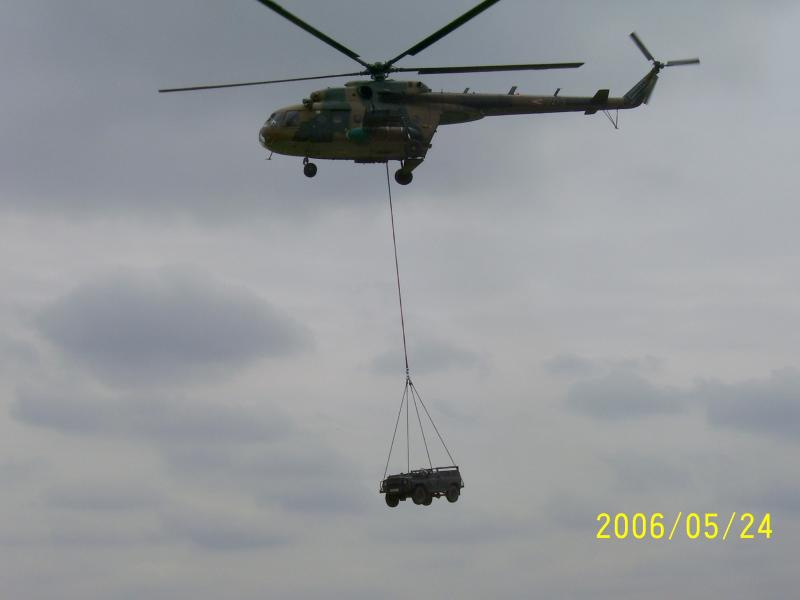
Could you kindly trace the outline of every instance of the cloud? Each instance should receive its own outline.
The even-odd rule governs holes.
[[[583,531],[591,531],[595,527],[597,514],[604,510],[605,498],[591,497],[585,493],[578,493],[562,490],[552,493],[545,502],[543,509],[545,522],[554,525],[560,530]]]
[[[661,362],[658,358],[651,356],[629,359],[595,359],[569,353],[555,356],[546,360],[542,364],[547,374],[570,378],[577,378],[586,377],[615,370],[638,372],[651,372],[657,370],[660,366]]]
[[[47,465],[42,459],[22,457],[8,457],[0,461],[0,484],[3,488],[8,490],[14,486],[28,481],[36,474],[47,470]]]
[[[39,358],[38,353],[33,345],[25,341],[11,337],[4,336],[0,336],[0,370],[13,370],[21,366],[26,367],[35,364]]]
[[[243,289],[231,287],[179,270],[163,270],[151,273],[123,271],[99,277],[80,286],[45,309],[37,319],[41,332],[70,358],[77,359],[104,380],[129,383],[145,383],[181,380],[191,376],[205,376],[241,367],[262,358],[287,356],[308,347],[311,338],[304,328],[257,296]]]
[[[567,397],[567,404],[572,408],[595,418],[611,420],[644,417],[652,415],[676,413],[684,408],[684,393],[674,388],[656,386],[637,374],[621,371],[614,371],[602,377],[577,382],[570,387]]]
[[[248,518],[228,513],[223,514],[187,508],[179,512],[175,511],[162,516],[162,524],[165,534],[185,540],[197,546],[216,551],[246,550],[284,546],[292,540],[287,534],[268,527],[264,522],[264,516],[260,514],[253,514]]]
[[[788,482],[784,481],[761,487],[757,491],[745,494],[740,503],[746,508],[753,509],[763,514],[769,512],[788,518],[791,517],[795,518],[800,517],[800,489],[795,482]]]
[[[757,433],[764,433],[795,441],[800,440],[800,371],[792,368],[786,368],[774,372],[766,379],[755,379],[734,384],[727,384],[712,382],[702,382],[697,385],[697,394],[706,402],[708,422],[713,426]]]
[[[601,458],[609,467],[614,478],[614,489],[627,493],[647,493],[680,490],[687,488],[692,482],[692,474],[685,464],[679,465],[674,464],[656,455],[640,453],[620,452]]]
[[[18,422],[76,436],[126,440],[153,445],[174,477],[186,485],[247,495],[258,505],[278,507],[289,512],[304,514],[360,514],[366,509],[369,490],[362,485],[363,477],[354,464],[311,432],[302,430],[285,414],[269,408],[195,401],[182,397],[158,397],[135,395],[105,395],[71,392],[60,393],[20,390],[10,412]],[[52,487],[44,492],[45,503],[50,507],[92,511],[126,510],[156,504],[160,499],[140,490],[107,486],[70,484]]]
[[[21,422],[58,431],[64,433],[140,439],[172,444],[190,443],[213,444],[271,441],[282,437],[291,427],[289,420],[278,412],[254,413],[239,406],[216,404],[177,397],[157,398],[152,396],[114,395],[103,396],[71,391],[60,392],[29,390],[20,390],[11,408],[11,415]]]
[[[605,419],[625,419],[680,412],[685,409],[690,398],[705,406],[708,423],[715,427],[773,435],[781,438],[795,440],[800,439],[800,371],[792,367],[774,371],[768,378],[729,384],[713,381],[700,381],[690,388],[684,389],[653,384],[635,372],[614,370],[602,376],[582,379],[570,385],[567,396],[567,406],[596,418]],[[567,367],[570,373],[591,372],[595,367],[587,368],[591,363],[583,359],[575,360],[571,357],[558,357],[547,362],[555,368]]]
[[[89,483],[60,485],[51,487],[44,492],[44,502],[50,508],[94,512],[125,511],[156,508],[164,501],[156,491],[142,488],[141,484],[121,486],[117,483],[106,482],[102,483]]]
[[[291,512],[306,514],[362,514],[367,506],[366,498],[373,492],[362,485],[363,478],[354,465],[337,452],[308,433],[297,432],[282,442],[268,446],[261,444],[234,447],[212,448],[201,445],[169,448],[165,456],[173,474],[182,480],[213,488],[238,490],[249,495],[260,505],[277,506]]]
[[[452,506],[443,498],[434,501],[431,507],[418,507],[409,499],[400,503],[399,508],[391,509],[382,506],[385,515],[381,524],[373,533],[379,540],[391,539],[395,542],[413,544],[465,544],[474,545],[490,543],[526,536],[535,528],[535,522],[512,516],[463,507],[461,499],[458,506]]]
[[[409,360],[416,374],[426,374],[461,369],[486,369],[485,360],[477,353],[445,341],[428,339],[421,342],[416,342],[409,347]],[[377,374],[388,374],[395,375],[404,371],[404,360],[402,348],[388,351],[375,358],[370,365],[371,371]]]
[[[596,363],[590,359],[573,354],[562,354],[551,358],[543,362],[543,366],[546,372],[552,375],[561,375],[569,377],[582,377],[592,375],[596,369]]]

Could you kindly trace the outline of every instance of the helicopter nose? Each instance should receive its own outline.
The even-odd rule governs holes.
[[[259,140],[262,146],[266,148],[270,140],[270,131],[269,127],[265,126],[260,129],[259,134]]]

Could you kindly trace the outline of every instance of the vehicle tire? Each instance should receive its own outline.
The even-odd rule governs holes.
[[[429,506],[431,505],[433,500],[433,496],[429,494],[423,502],[422,504],[425,506]]]
[[[315,176],[317,172],[317,166],[313,163],[308,163],[304,164],[303,171],[305,176],[311,178]]]
[[[447,500],[451,503],[455,503],[458,499],[460,495],[460,488],[454,485],[449,488],[446,492],[446,496]]]
[[[412,499],[415,505],[422,505],[426,500],[430,496],[424,486],[420,485],[413,490]]]
[[[398,506],[399,502],[399,498],[398,497],[394,495],[386,494],[385,497],[386,505],[393,508]]]
[[[403,185],[408,185],[413,179],[413,175],[410,171],[406,171],[402,169],[398,169],[395,173],[395,179],[398,184]]]

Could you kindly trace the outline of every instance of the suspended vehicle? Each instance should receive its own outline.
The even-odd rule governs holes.
[[[429,506],[434,498],[445,496],[449,502],[454,503],[459,499],[461,489],[464,485],[458,465],[444,467],[413,470],[409,472],[389,476],[381,482],[380,492],[385,494],[385,503],[392,508],[398,506],[399,502],[411,498],[415,504]]]
[[[464,123],[492,116],[566,112],[583,112],[588,115],[603,111],[616,123],[608,111],[635,108],[649,100],[662,68],[699,63],[697,58],[661,62],[655,59],[634,32],[630,36],[652,65],[651,70],[622,97],[610,97],[608,88],[599,90],[591,97],[570,97],[554,95],[517,95],[515,86],[506,94],[470,94],[468,88],[461,93],[435,92],[419,80],[395,80],[387,78],[394,73],[417,73],[421,75],[562,69],[579,68],[582,62],[456,66],[442,67],[402,67],[395,64],[408,56],[415,56],[500,0],[486,0],[400,54],[383,62],[367,62],[357,53],[308,24],[272,0],[256,0],[262,4],[361,65],[363,69],[355,72],[252,82],[160,89],[159,93],[215,89],[310,80],[364,76],[370,78],[347,82],[344,86],[314,91],[299,104],[282,108],[273,112],[259,132],[259,142],[270,152],[303,158],[303,172],[308,178],[316,175],[317,167],[310,159],[350,160],[360,163],[401,162],[394,179],[404,186],[413,180],[413,171],[424,161],[438,126]]]
[[[378,491],[384,495],[387,506],[394,508],[398,506],[399,502],[410,498],[417,505],[429,506],[434,498],[445,496],[450,503],[455,503],[459,497],[464,484],[460,471],[432,418],[411,379],[409,373],[407,352],[405,346],[405,326],[403,325],[404,348],[406,364],[406,382],[398,413],[383,477]],[[406,417],[406,457],[407,471],[387,476],[400,422],[405,407]],[[413,419],[410,415],[411,402],[414,407],[429,467],[411,470],[411,441],[410,424]],[[443,448],[451,462],[448,466],[434,467],[419,407],[422,407],[428,423],[433,427]],[[401,321],[402,319],[402,301],[401,303]]]

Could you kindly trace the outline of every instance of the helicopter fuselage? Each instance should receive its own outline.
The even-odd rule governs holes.
[[[262,146],[275,153],[309,158],[351,160],[358,162],[384,162],[388,160],[422,160],[431,146],[431,141],[439,126],[476,121],[484,117],[559,112],[581,112],[592,114],[600,110],[636,108],[641,102],[641,98],[633,97],[608,98],[608,90],[601,90],[592,97],[521,95],[510,92],[506,94],[493,94],[434,92],[420,81],[351,81],[344,86],[315,91],[300,104],[281,108],[271,115],[259,132],[259,139]],[[638,86],[657,73],[650,73]]]

